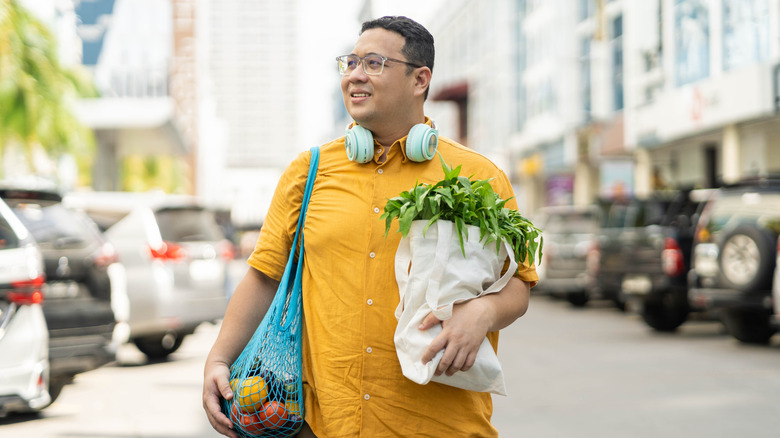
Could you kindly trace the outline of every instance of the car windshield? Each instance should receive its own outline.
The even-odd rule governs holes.
[[[217,241],[223,239],[224,237],[214,217],[213,212],[200,208],[171,208],[159,210],[155,213],[160,230],[161,235],[164,240],[175,242],[210,241]]]
[[[66,208],[60,204],[41,205],[36,203],[19,203],[14,206],[14,210],[19,218],[28,229],[40,246],[44,248],[82,247],[99,238],[97,227],[80,213]]]

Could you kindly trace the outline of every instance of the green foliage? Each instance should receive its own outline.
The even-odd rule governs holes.
[[[398,220],[400,233],[406,237],[414,220],[427,220],[423,233],[438,220],[445,220],[453,222],[457,230],[462,251],[465,257],[464,238],[467,232],[466,225],[479,226],[481,237],[486,244],[496,242],[497,253],[502,242],[507,242],[513,250],[516,262],[534,264],[537,251],[541,257],[543,241],[541,231],[516,210],[503,207],[508,200],[501,199],[490,184],[490,180],[474,180],[460,175],[461,165],[454,169],[447,165],[440,156],[444,173],[444,179],[432,185],[421,183],[417,183],[411,190],[402,192],[399,196],[389,199],[380,218],[385,220],[387,236],[394,218]]]
[[[29,152],[34,144],[39,143],[49,153],[71,152],[77,155],[89,154],[94,144],[94,137],[91,131],[79,123],[71,111],[71,104],[78,97],[95,97],[98,93],[88,73],[82,69],[65,69],[59,64],[56,40],[47,27],[26,10],[15,0],[0,0],[0,154],[4,145],[10,142],[18,143]]]

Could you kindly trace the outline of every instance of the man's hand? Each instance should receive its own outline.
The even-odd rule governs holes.
[[[225,363],[207,361],[204,373],[203,400],[203,405],[209,421],[214,429],[221,434],[233,438],[237,438],[236,432],[232,430],[233,425],[231,420],[221,412],[220,403],[220,397],[230,401],[233,396],[229,381],[229,368]]]
[[[439,323],[442,323],[442,331],[432,342],[426,350],[422,358],[424,364],[430,362],[438,352],[444,349],[443,355],[434,374],[438,377],[444,373],[450,377],[458,371],[467,371],[474,365],[480,346],[486,336],[491,325],[488,313],[490,309],[482,299],[474,299],[463,303],[454,305],[451,319],[442,322],[432,312],[423,319],[419,330],[427,330]]]
[[[488,332],[501,330],[527,312],[530,295],[530,284],[517,278],[512,278],[500,292],[485,295],[453,306],[452,318],[442,322],[432,313],[428,314],[421,323],[420,330],[427,330],[441,322],[443,331],[436,336],[422,357],[422,363],[429,363],[440,350],[445,350],[434,374],[438,377],[445,372],[449,377],[458,371],[467,371],[474,365],[480,346]]]

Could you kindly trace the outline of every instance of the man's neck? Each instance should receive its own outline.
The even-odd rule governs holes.
[[[396,126],[383,129],[372,130],[373,138],[380,144],[384,146],[390,146],[402,138],[408,135],[409,132],[414,125],[418,123],[425,123],[424,115],[419,121],[400,124]]]

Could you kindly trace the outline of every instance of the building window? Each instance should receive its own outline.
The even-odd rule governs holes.
[[[526,0],[517,0],[517,14],[515,15],[517,20],[516,31],[516,64],[517,116],[517,131],[522,130],[527,117],[527,100],[525,87],[523,85],[523,77],[527,67],[527,40],[524,35],[523,22],[526,15]]]
[[[591,86],[591,40],[589,37],[581,38],[580,70],[582,107],[584,115],[584,120],[587,122],[591,120],[592,107]]]
[[[723,70],[729,70],[744,65],[768,59],[769,51],[769,9],[767,0],[723,0]]]
[[[579,21],[583,21],[592,16],[595,7],[594,0],[579,0]]]
[[[683,85],[697,81],[709,76],[710,47],[709,36],[709,12],[706,0],[675,0],[674,12],[675,58],[675,76],[677,85]]]
[[[622,15],[618,15],[612,22],[611,28],[612,34],[612,38],[610,42],[611,47],[613,82],[613,107],[615,111],[622,110],[624,106],[623,83],[623,57],[622,34]]]

